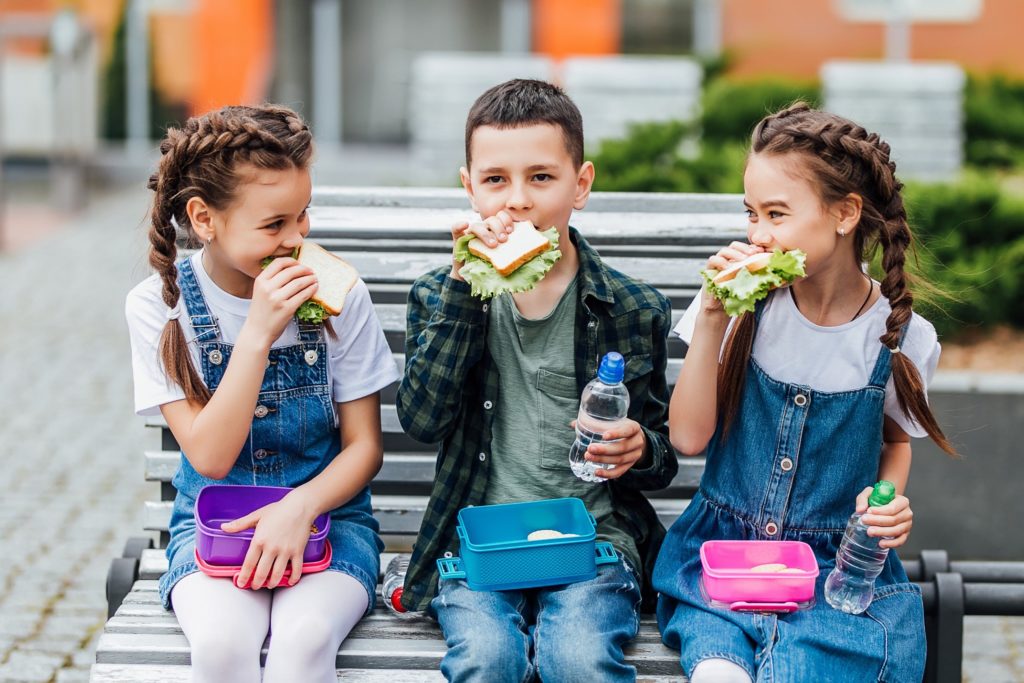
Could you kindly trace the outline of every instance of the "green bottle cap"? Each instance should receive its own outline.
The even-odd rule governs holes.
[[[873,490],[868,499],[869,506],[874,507],[879,507],[888,504],[895,498],[896,492],[895,486],[892,482],[885,480],[881,480],[875,484]]]

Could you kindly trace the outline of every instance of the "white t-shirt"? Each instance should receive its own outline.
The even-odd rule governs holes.
[[[347,296],[342,312],[327,319],[337,333],[337,340],[325,332],[323,336],[328,348],[329,361],[328,370],[333,401],[341,403],[357,399],[380,390],[397,380],[400,376],[372,304],[366,285],[360,280]],[[168,308],[162,300],[162,280],[155,274],[135,286],[127,295],[125,309],[131,340],[135,409],[138,415],[158,415],[160,405],[185,398],[182,388],[170,383],[158,358],[158,342],[167,320]],[[193,268],[211,314],[217,318],[222,342],[234,343],[246,319],[251,301],[231,295],[217,286],[205,271],[199,251],[191,257]],[[194,366],[201,375],[198,345],[183,300],[179,320],[192,353]],[[272,346],[277,348],[298,343],[298,326],[293,319]]]
[[[861,389],[867,385],[882,345],[878,340],[885,331],[885,322],[891,310],[888,300],[881,296],[864,314],[849,323],[828,327],[819,326],[806,319],[796,306],[790,292],[788,288],[777,290],[770,295],[754,340],[752,357],[768,375],[780,382],[805,386],[824,393]],[[917,368],[926,387],[930,384],[938,362],[941,350],[934,327],[926,320],[914,313],[900,349]],[[894,420],[909,436],[921,438],[927,435],[925,430],[900,410],[891,376],[886,386],[884,414]],[[696,297],[673,330],[686,344],[691,342],[701,299]]]

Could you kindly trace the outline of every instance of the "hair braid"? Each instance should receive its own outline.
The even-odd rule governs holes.
[[[197,243],[186,209],[189,200],[196,196],[213,208],[223,209],[231,203],[241,179],[239,166],[245,164],[261,168],[280,170],[307,167],[312,154],[312,139],[308,126],[296,113],[285,107],[265,105],[258,107],[233,106],[188,119],[181,128],[170,128],[160,146],[161,158],[156,172],[150,176],[147,187],[155,192],[151,214],[149,263],[162,280],[162,300],[173,311],[177,309],[181,295],[177,281],[178,271],[176,265],[179,232],[186,242]],[[170,380],[183,388],[186,399],[205,404],[212,395],[193,364],[183,330],[175,316],[170,318],[162,333],[159,344],[160,360]]]

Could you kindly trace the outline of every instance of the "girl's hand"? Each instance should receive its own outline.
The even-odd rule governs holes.
[[[512,233],[514,221],[510,214],[503,210],[493,216],[481,221],[463,221],[453,224],[452,228],[453,248],[456,241],[467,233],[471,233],[482,240],[488,247],[495,247],[500,243],[507,241],[508,234]],[[462,280],[458,272],[464,263],[455,259],[453,253],[453,263],[452,278]]]
[[[895,548],[905,544],[912,526],[913,513],[907,497],[898,494],[889,504],[878,507],[868,507],[868,497],[872,491],[872,487],[866,487],[857,498],[856,511],[863,514],[862,521],[869,526],[867,534],[874,537],[883,537],[878,546],[884,548]]]
[[[620,477],[624,474],[642,458],[646,443],[645,435],[639,424],[635,420],[627,419],[619,426],[603,432],[602,437],[607,440],[618,439],[613,442],[593,443],[589,446],[584,458],[599,465],[613,465],[614,469],[600,469],[595,471],[594,475],[608,479],[615,479]],[[574,429],[577,421],[572,421],[570,425]]]
[[[709,258],[706,266],[708,270],[722,271],[735,262],[741,261],[755,254],[765,252],[764,248],[756,245],[735,241],[728,246],[721,249]],[[703,312],[714,314],[724,313],[722,303],[710,294],[706,287],[702,287],[701,295],[702,307]]]
[[[244,326],[268,347],[280,336],[300,305],[313,296],[317,290],[317,280],[312,270],[290,257],[281,257],[273,260],[254,281],[252,303]]]
[[[251,576],[252,580],[249,586],[253,590],[265,587],[271,588],[279,585],[286,567],[292,565],[288,585],[294,585],[301,578],[303,563],[303,554],[310,535],[311,525],[316,516],[315,512],[311,511],[301,495],[293,491],[278,502],[267,505],[241,518],[222,524],[222,531],[233,533],[255,527],[255,532],[237,579],[237,585],[245,586]]]

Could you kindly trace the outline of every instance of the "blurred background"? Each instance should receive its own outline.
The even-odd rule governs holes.
[[[463,157],[463,126],[470,103],[489,86],[513,77],[545,78],[562,85],[583,111],[589,158],[596,162],[596,191],[741,192],[744,156],[752,126],[766,113],[800,99],[844,115],[881,134],[892,146],[920,250],[913,268],[945,294],[919,304],[940,331],[944,352],[934,389],[942,393],[941,416],[981,445],[954,463],[922,443],[910,491],[919,518],[907,552],[940,546],[959,559],[1024,559],[1024,514],[1015,430],[1024,419],[1024,42],[1024,3],[1016,0],[80,0],[0,0],[0,416],[0,556],[0,681],[85,681],[104,614],[103,579],[109,561],[140,528],[139,510],[156,485],[144,482],[140,453],[151,444],[132,411],[127,336],[121,312],[126,291],[146,274],[147,178],[156,166],[158,143],[167,127],[222,105],[274,101],[294,107],[310,122],[318,145],[314,177],[317,185],[456,186]],[[1024,620],[974,617],[967,627],[965,680],[1024,680]],[[47,522],[54,517],[68,522],[52,535]],[[39,519],[40,500],[51,514]]]

